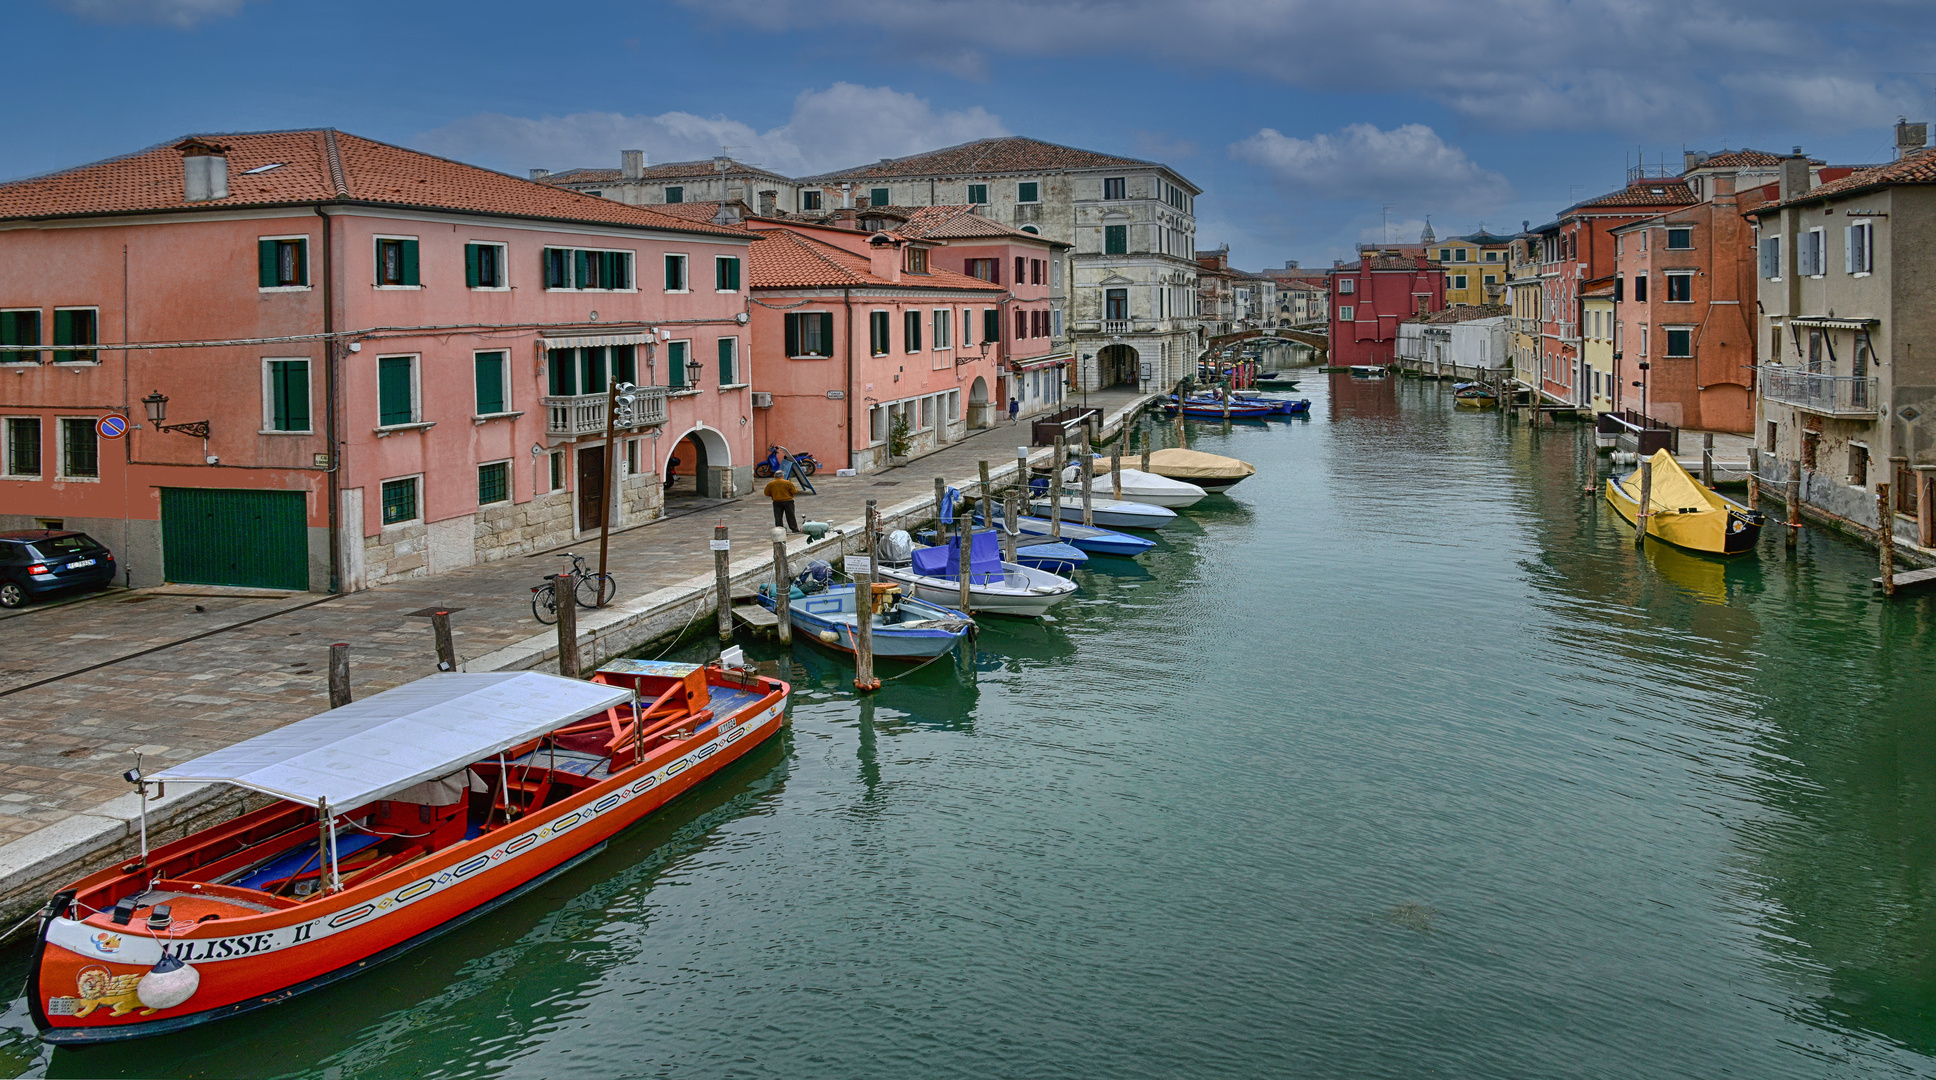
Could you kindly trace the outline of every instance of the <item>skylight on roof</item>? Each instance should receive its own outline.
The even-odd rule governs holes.
[[[277,162],[264,165],[249,169],[244,171],[243,175],[252,175],[265,173],[284,166],[286,163]]]

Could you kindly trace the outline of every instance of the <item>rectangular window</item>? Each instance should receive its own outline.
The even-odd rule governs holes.
[[[507,382],[507,353],[500,351],[474,353],[475,395],[475,413],[480,416],[489,416],[509,412],[509,400]]]
[[[1460,263],[1469,262],[1470,251],[1464,248],[1455,250],[1455,257],[1454,261]]]
[[[830,358],[833,353],[833,315],[829,313],[787,313],[785,317],[785,341],[786,355],[795,358]]]
[[[870,188],[869,206],[886,206],[891,205],[891,194],[889,188]]]
[[[478,504],[483,505],[505,502],[510,500],[509,469],[509,462],[497,462],[478,466]]]
[[[1015,319],[1015,339],[1020,340],[1028,338],[1028,329],[1027,312],[1017,308],[1014,313]]]
[[[306,250],[306,237],[288,238],[263,238],[258,241],[259,288],[299,288],[308,286]]]
[[[1030,314],[1032,337],[1047,337],[1047,311],[1034,311]]]
[[[1872,246],[1873,228],[1872,222],[1862,221],[1845,227],[1845,271],[1851,274],[1862,274],[1871,273],[1873,266]]]
[[[61,476],[68,478],[99,478],[98,438],[93,417],[80,418],[61,418],[60,423],[62,442]]]
[[[1126,178],[1104,178],[1103,183],[1103,200],[1120,200],[1126,198]]]
[[[1017,202],[1022,203],[1034,203],[1039,201],[1039,182],[1018,182],[1017,187]]]
[[[802,210],[820,210],[822,206],[822,192],[818,190],[807,190],[800,193],[800,204]]]
[[[264,360],[265,388],[265,430],[281,432],[307,432],[311,431],[309,361],[305,358],[269,359]]]
[[[715,260],[715,289],[720,292],[738,292],[740,288],[741,274],[741,260],[734,256],[717,256]]]
[[[41,460],[41,420],[37,418],[10,418],[5,421],[6,432],[5,459],[6,474],[15,477],[38,477],[42,475]]]
[[[1777,236],[1762,237],[1759,243],[1759,268],[1761,277],[1770,280],[1779,279],[1781,275],[1780,256],[1781,237]]]
[[[381,485],[382,524],[386,526],[414,521],[418,518],[418,478],[411,477],[385,481]]]
[[[1824,242],[1824,230],[1817,228],[1806,231],[1801,237],[1801,244],[1798,253],[1798,272],[1805,276],[1821,276],[1825,273]]]
[[[888,437],[889,417],[887,408],[877,407],[869,410],[869,423],[870,443],[877,444],[885,442]]]
[[[888,354],[891,347],[891,332],[890,313],[886,311],[872,311],[870,315],[870,355],[880,356]]]
[[[1855,486],[1866,486],[1869,460],[1868,448],[1858,443],[1849,443],[1850,476],[1848,481]]]
[[[960,311],[961,319],[959,323],[960,343],[962,347],[966,348],[974,344],[972,337],[972,309],[965,308]]]
[[[1806,360],[1807,368],[1811,373],[1820,373],[1824,372],[1823,361],[1824,334],[1820,329],[1810,329],[1808,336],[1807,356]]]
[[[666,344],[666,359],[669,387],[673,389],[686,389],[691,385],[688,367],[690,359],[690,343],[686,341],[673,341]]]
[[[1692,285],[1693,275],[1689,273],[1677,273],[1669,272],[1665,276],[1667,302],[1692,303]]]
[[[375,239],[375,284],[381,287],[419,287],[418,242],[415,238],[392,238],[380,237]]]
[[[1001,322],[999,309],[993,308],[983,309],[982,339],[987,342],[998,342],[1001,337]]]
[[[1337,279],[1338,293],[1342,295],[1349,295],[1355,293],[1355,278],[1346,277]]]
[[[664,257],[665,275],[665,292],[688,292],[687,275],[687,256],[669,254]]]
[[[968,276],[993,283],[999,283],[999,270],[1000,260],[992,258],[966,259],[965,270]]]
[[[1647,291],[1648,277],[1643,273],[1636,276],[1633,281],[1633,296],[1635,302],[1645,302],[1647,298]]]
[[[506,287],[505,270],[505,245],[493,243],[473,242],[465,245],[465,259],[466,287],[474,289],[500,289]]]
[[[627,475],[637,475],[640,470],[640,448],[642,440],[634,438],[625,441],[625,467]]]
[[[544,285],[545,289],[568,289],[572,287],[571,274],[571,250],[560,248],[543,248],[542,253],[542,261]]]
[[[737,338],[720,338],[717,343],[718,376],[720,387],[736,385],[742,381],[739,375],[737,361]]]
[[[40,363],[40,352],[36,349],[20,349],[19,346],[38,346],[41,342],[41,312],[37,309],[0,310],[0,363]]]
[[[1671,228],[1667,228],[1667,240],[1666,247],[1670,250],[1685,250],[1693,248],[1691,228]]]
[[[921,351],[922,327],[921,313],[917,310],[909,310],[904,313],[904,349],[906,353],[912,354]]]
[[[925,430],[933,428],[935,423],[935,397],[925,397],[920,399],[919,416],[919,428]]]
[[[904,268],[907,272],[924,275],[928,273],[928,254],[925,249],[910,247],[905,250],[905,264]]]
[[[1351,305],[1343,305],[1338,308],[1338,317],[1341,322],[1350,322],[1354,321],[1355,315],[1355,308]]]
[[[1129,319],[1128,298],[1128,293],[1126,289],[1105,289],[1105,320],[1125,320]]]
[[[1671,358],[1687,358],[1692,356],[1691,347],[1692,328],[1670,328],[1665,328],[1666,344],[1665,356]]]
[[[56,308],[53,313],[53,344],[57,346],[91,345],[98,343],[98,310],[93,308]],[[54,363],[91,363],[98,361],[98,352],[86,349],[57,349],[53,353]]]
[[[1453,280],[1455,289],[1463,289],[1467,288],[1468,279],[1466,275],[1455,275]]]
[[[683,195],[683,187],[677,186],[668,186],[665,190],[665,204],[680,204],[684,202]]]
[[[967,189],[967,204],[972,205],[984,205],[988,203],[988,188],[986,184],[968,184]]]
[[[951,312],[947,310],[937,310],[932,313],[933,323],[934,349],[938,350],[952,348],[952,341]]]
[[[1046,264],[1044,260],[1030,260],[1030,284],[1039,285],[1044,284],[1044,268]]]
[[[1058,309],[1051,309],[1051,313],[1050,328],[1052,337],[1060,337],[1062,334],[1062,328],[1063,312]]]
[[[1648,355],[1649,343],[1649,325],[1645,323],[1638,324],[1639,350],[1640,356],[1644,358]]]
[[[565,456],[562,451],[554,451],[548,455],[548,491],[556,491],[563,490],[566,485]]]
[[[379,397],[379,426],[384,427],[417,423],[415,373],[415,358],[410,356],[378,357]]]
[[[1127,225],[1107,225],[1103,228],[1105,233],[1104,254],[1127,254]]]
[[[1026,260],[1021,256],[1014,257],[1014,273],[1013,282],[1018,285],[1024,281]]]

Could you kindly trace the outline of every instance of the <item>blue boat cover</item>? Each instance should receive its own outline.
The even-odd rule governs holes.
[[[959,490],[953,487],[947,487],[944,492],[941,501],[939,515],[939,521],[944,524],[950,524],[954,522],[956,508],[960,501],[961,497]]]
[[[931,547],[915,549],[911,560],[914,570],[921,575],[933,577],[955,577],[959,566],[959,539],[958,535],[945,547]],[[1002,570],[998,538],[994,532],[979,532],[974,535],[969,551],[971,580],[989,580],[1001,576]]]

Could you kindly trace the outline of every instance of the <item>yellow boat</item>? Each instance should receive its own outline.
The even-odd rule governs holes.
[[[1737,554],[1754,549],[1764,516],[1723,497],[1682,468],[1670,452],[1662,448],[1651,457],[1652,475],[1647,535],[1693,551],[1717,554]],[[1640,501],[1641,471],[1637,469],[1622,478],[1608,478],[1604,495],[1616,511],[1631,524],[1636,520]]]

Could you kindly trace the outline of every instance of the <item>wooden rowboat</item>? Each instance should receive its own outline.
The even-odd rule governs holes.
[[[28,982],[29,1009],[43,1041],[86,1045],[165,1033],[258,1009],[357,974],[520,895],[603,849],[612,836],[703,781],[781,729],[789,685],[743,671],[683,664],[617,660],[587,682],[530,672],[432,675],[136,780],[144,791],[166,783],[225,783],[274,797],[275,802],[83,878],[59,890],[43,914]]]
[[[1652,476],[1646,534],[1690,550],[1714,554],[1737,554],[1754,550],[1764,515],[1726,499],[1682,468],[1669,451],[1661,449],[1650,458]],[[1604,492],[1608,503],[1631,524],[1637,521],[1640,502],[1641,474],[1638,469],[1623,478],[1609,478]]]

